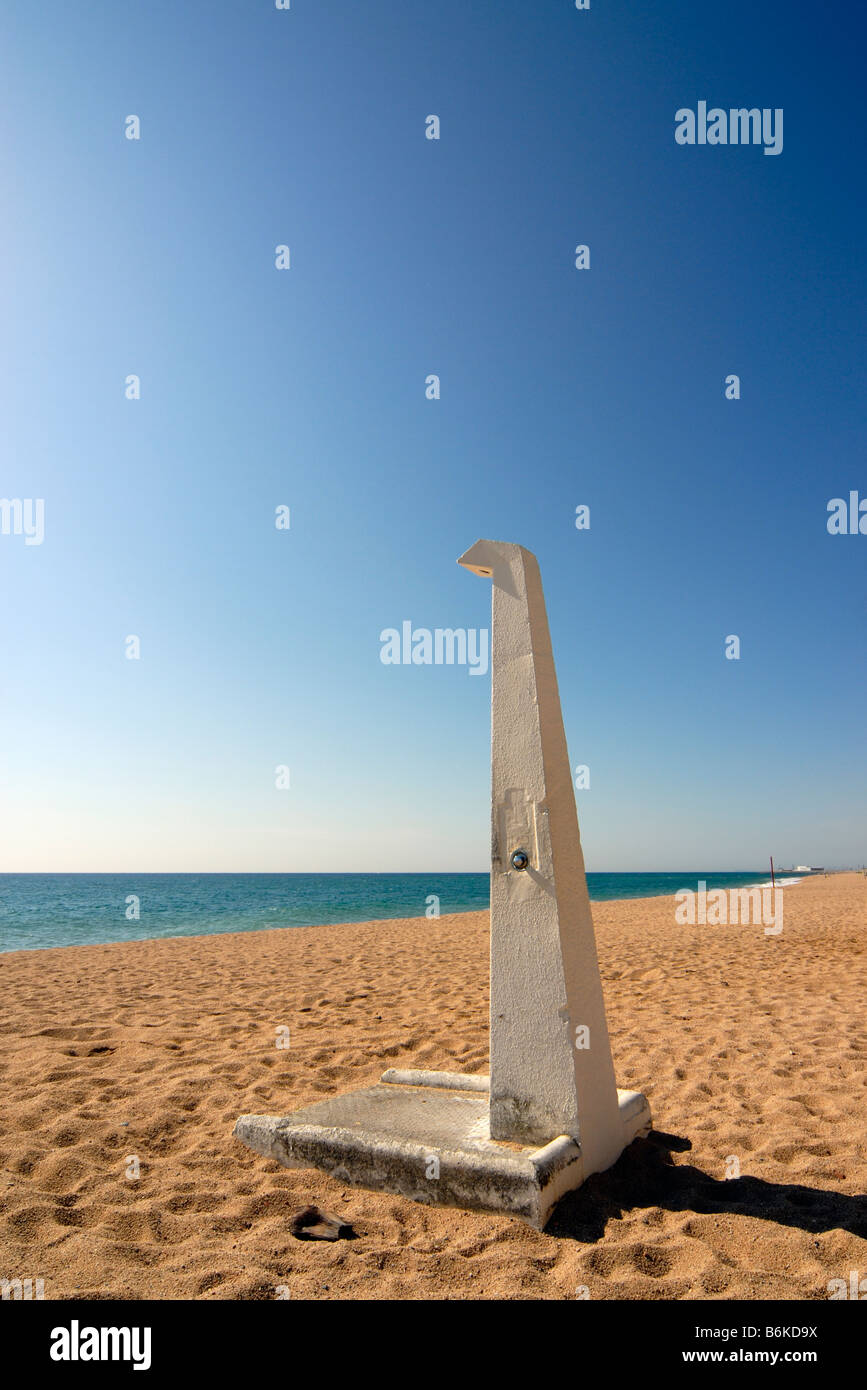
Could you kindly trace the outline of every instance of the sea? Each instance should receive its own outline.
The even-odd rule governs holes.
[[[430,873],[148,873],[0,874],[0,952],[295,927],[410,917],[425,917],[487,909],[489,905],[488,873]],[[711,891],[768,882],[767,871],[716,872],[693,871],[657,873],[587,873],[590,900],[603,901],[674,894],[683,889],[697,891],[700,880]]]

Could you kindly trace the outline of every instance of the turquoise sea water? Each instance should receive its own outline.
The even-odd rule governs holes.
[[[113,874],[0,874],[0,951],[79,945],[175,936],[188,936],[426,915],[435,895],[441,914],[486,909],[489,903],[488,873],[364,874]],[[708,889],[738,887],[767,880],[767,871],[721,873],[691,871],[667,873],[588,873],[590,899],[604,900],[672,894],[682,889],[697,890],[698,880],[705,880]]]

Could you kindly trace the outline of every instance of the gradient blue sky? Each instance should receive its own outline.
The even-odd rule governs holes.
[[[378,658],[383,627],[487,627],[491,590],[454,561],[479,536],[519,541],[540,557],[571,757],[592,771],[577,803],[589,870],[745,868],[776,862],[861,863],[865,856],[865,537],[827,534],[827,500],[867,486],[863,447],[864,368],[863,11],[804,3],[638,4],[446,0],[295,1],[286,13],[264,0],[74,6],[6,0],[2,13],[2,497],[45,498],[45,543],[0,535],[2,870],[457,870],[488,868],[489,683],[459,667],[384,667]],[[784,149],[677,146],[674,111],[698,103],[784,108]],[[574,269],[575,244],[591,245],[591,271]],[[141,375],[142,400],[123,398],[127,373]],[[276,244],[291,245],[292,270],[274,269]],[[576,504],[591,505],[591,531],[575,531]],[[442,400],[425,400],[427,374],[442,376]],[[292,507],[291,531],[273,528],[279,503]],[[728,633],[741,636],[741,661],[723,657]],[[141,637],[141,661],[125,660],[124,637]],[[291,790],[274,789],[276,765],[291,766]],[[741,375],[742,399],[723,398],[730,372]],[[141,141],[123,138],[129,113],[142,119]],[[429,113],[443,122],[440,142],[424,139]]]

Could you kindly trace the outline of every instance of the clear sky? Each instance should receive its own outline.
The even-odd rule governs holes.
[[[540,557],[572,763],[590,767],[590,786],[576,794],[589,870],[737,869],[777,863],[860,864],[865,853],[865,535],[828,535],[828,500],[867,490],[863,440],[865,372],[863,10],[806,3],[593,2],[586,12],[566,0],[294,0],[285,12],[268,0],[156,0],[80,5],[7,0],[2,7],[1,497],[45,500],[43,542],[0,534],[2,870],[457,870],[489,867],[489,680],[457,665],[386,666],[379,660],[383,628],[487,628],[491,587],[454,563],[479,536],[520,542]],[[698,105],[784,109],[784,147],[678,145],[674,112]],[[575,269],[576,245],[590,246],[590,269]],[[577,505],[590,506],[590,530],[575,529]],[[290,246],[290,269],[275,268],[276,246]],[[740,400],[725,399],[728,375],[740,376]],[[141,399],[125,398],[128,375],[140,376]],[[441,377],[441,399],[426,399],[428,375]],[[740,637],[740,660],[725,659],[727,636]],[[291,507],[290,529],[275,528],[277,506]],[[140,117],[140,140],[125,138],[127,116]],[[440,140],[425,138],[430,114],[440,117]],[[140,660],[126,658],[127,636],[140,638]],[[276,788],[276,767],[290,767],[289,789]]]

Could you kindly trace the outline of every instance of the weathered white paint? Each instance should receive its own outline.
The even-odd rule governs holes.
[[[490,1131],[492,1139],[545,1143],[563,1134],[580,1140],[584,1176],[611,1166],[624,1148],[624,1126],[620,1116],[566,741],[539,567],[535,557],[520,545],[482,540],[461,556],[460,565],[492,579],[492,857],[491,878]],[[525,850],[530,865],[520,872],[509,861],[515,850]],[[575,1048],[576,1029],[589,1028],[589,1048]]]

